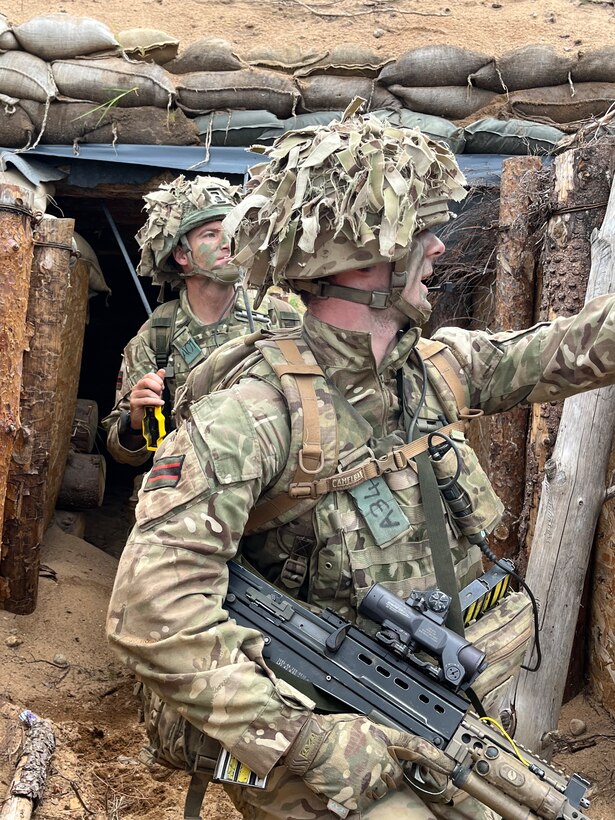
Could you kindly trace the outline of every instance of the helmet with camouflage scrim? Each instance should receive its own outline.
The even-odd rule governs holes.
[[[450,149],[415,130],[394,127],[373,117],[355,115],[361,101],[354,101],[339,122],[285,133],[270,148],[252,147],[271,158],[253,169],[249,192],[223,223],[234,236],[237,250],[233,261],[249,270],[250,283],[259,287],[262,294],[271,283],[287,283],[291,289],[324,296],[333,295],[331,286],[322,279],[343,271],[366,268],[383,261],[392,263],[390,291],[380,294],[335,286],[335,296],[383,308],[394,305],[418,324],[428,317],[402,299],[410,257],[413,234],[449,220],[448,200],[461,200],[465,197],[464,178]]]
[[[201,275],[228,284],[236,283],[240,277],[240,269],[234,264],[226,264],[209,270],[195,266],[191,254],[191,249],[186,236],[190,231],[205,223],[223,219],[240,200],[239,188],[232,185],[225,179],[208,176],[198,176],[193,179],[187,179],[181,175],[169,183],[165,183],[144,197],[147,216],[146,222],[136,235],[141,252],[141,258],[137,269],[140,276],[149,276],[160,285],[168,281],[173,287],[178,287],[185,275]],[[190,272],[185,272],[175,263],[173,251],[180,244],[191,262]]]

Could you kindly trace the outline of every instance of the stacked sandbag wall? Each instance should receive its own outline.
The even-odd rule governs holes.
[[[37,143],[110,143],[248,146],[256,142],[269,143],[286,130],[331,121],[358,95],[366,100],[364,108],[400,127],[419,127],[433,137],[447,143],[455,152],[521,154],[551,152],[562,138],[588,120],[604,115],[615,101],[615,47],[567,57],[544,45],[527,46],[497,58],[467,49],[445,45],[413,48],[393,60],[361,46],[340,45],[330,49],[257,46],[241,55],[224,39],[206,37],[179,51],[179,41],[162,31],[135,28],[117,34],[97,20],[62,13],[39,16],[14,27],[0,14],[0,103],[6,116],[0,118],[0,145],[21,149]]]

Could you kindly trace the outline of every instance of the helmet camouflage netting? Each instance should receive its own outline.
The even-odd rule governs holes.
[[[350,269],[367,267],[377,262],[398,260],[406,256],[414,233],[449,220],[448,200],[463,200],[465,179],[451,151],[444,145],[425,136],[417,129],[396,128],[371,116],[353,116],[360,101],[354,101],[339,122],[288,132],[277,139],[270,148],[255,145],[251,149],[268,155],[271,161],[254,166],[248,194],[225,220],[225,227],[234,235],[236,246],[235,262],[248,270],[250,283],[265,288],[272,283],[288,282],[295,290],[300,286],[292,280],[314,279]]]
[[[137,270],[140,276],[149,276],[160,285],[167,281],[176,288],[183,280],[171,254],[186,233],[202,224],[225,216],[240,200],[239,187],[231,185],[226,179],[207,176],[198,176],[193,179],[187,179],[182,174],[169,183],[164,183],[156,190],[144,196],[147,220],[136,236],[141,252],[141,257]]]

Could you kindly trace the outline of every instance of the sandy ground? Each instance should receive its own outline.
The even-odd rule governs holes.
[[[131,675],[115,661],[104,640],[104,616],[118,560],[106,552],[53,526],[47,533],[42,557],[43,565],[38,607],[30,617],[0,613],[0,795],[5,795],[17,762],[22,734],[17,716],[24,707],[53,722],[57,744],[43,800],[35,814],[37,820],[181,820],[187,776],[160,768],[152,772],[138,762],[145,735],[136,718],[137,708]],[[578,771],[594,781],[591,820],[614,820],[615,790],[613,770],[615,727],[603,711],[581,696],[565,706],[560,724],[557,763],[568,772]],[[207,796],[202,820],[240,820],[219,786],[212,786]],[[570,720],[581,719],[587,728],[579,737],[571,735]]]
[[[107,23],[116,33],[131,27],[153,27],[173,35],[185,46],[204,36],[226,37],[243,55],[256,44],[295,45],[323,51],[337,44],[351,43],[374,49],[378,54],[395,56],[409,49],[430,44],[447,43],[499,56],[507,51],[528,44],[547,43],[562,54],[614,44],[615,40],[615,11],[612,0],[447,0],[307,0],[181,0],[138,0],[127,4],[120,0],[17,0],[5,0],[0,9],[15,25],[41,13],[60,12],[93,17]]]

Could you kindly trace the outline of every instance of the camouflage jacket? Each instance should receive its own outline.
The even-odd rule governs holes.
[[[179,305],[170,337],[170,355],[165,382],[169,390],[171,403],[177,390],[184,384],[189,372],[204,360],[211,351],[231,339],[251,332],[243,302],[242,293],[238,291],[234,311],[221,321],[213,325],[203,325],[191,310],[186,291],[182,288],[180,292]],[[136,466],[143,464],[148,460],[150,453],[145,446],[137,450],[129,450],[120,443],[119,436],[122,413],[129,411],[129,395],[132,388],[146,373],[157,370],[155,352],[152,341],[151,317],[142,326],[137,334],[125,347],[116,390],[115,404],[111,412],[101,423],[107,431],[107,448],[116,461]],[[270,326],[293,327],[300,323],[300,319],[293,307],[274,297],[267,296],[258,311],[253,312],[256,327]]]
[[[112,646],[141,679],[191,723],[224,746],[260,775],[267,773],[283,755],[305,721],[312,702],[272,675],[262,657],[262,637],[229,621],[223,607],[228,578],[226,563],[237,553],[249,512],[284,469],[290,453],[291,428],[288,407],[274,380],[256,372],[228,390],[208,395],[194,403],[189,419],[163,443],[142,490],[136,512],[137,524],[122,556],[109,611],[107,629]],[[595,298],[578,316],[558,319],[524,331],[493,334],[447,327],[435,335],[448,346],[466,377],[470,406],[495,414],[519,403],[556,400],[615,381],[615,296]],[[311,603],[326,603],[349,615],[373,580],[383,581],[400,595],[408,595],[417,579],[428,585],[433,571],[417,481],[410,466],[390,483],[410,523],[407,531],[389,543],[375,544],[346,492],[328,493],[299,525],[299,540],[311,534],[308,585],[297,592]],[[330,383],[371,430],[368,444],[375,454],[401,439],[396,372],[402,367],[408,384],[417,386],[408,404],[416,403],[421,379],[412,353],[419,331],[409,330],[377,368],[371,351],[369,334],[336,330],[307,314],[303,334]],[[293,522],[254,545],[248,538],[241,548],[265,576],[277,579],[293,532]],[[478,573],[480,562],[460,533],[448,527],[459,583]],[[340,453],[353,430],[339,429]],[[462,442],[462,458],[470,457],[470,448]]]

